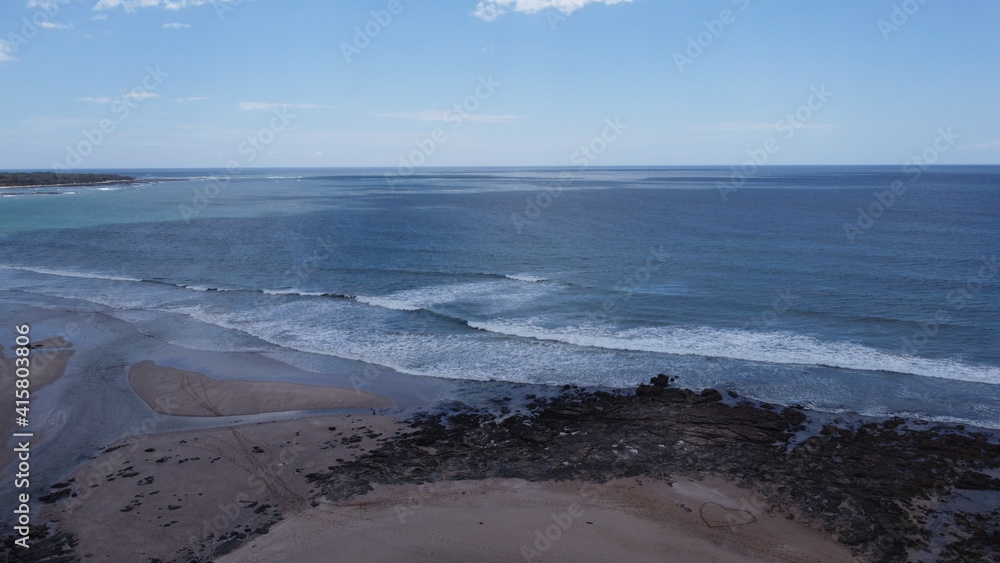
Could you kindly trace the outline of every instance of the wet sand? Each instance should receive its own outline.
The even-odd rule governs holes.
[[[338,387],[311,385],[278,381],[248,381],[215,379],[198,372],[159,366],[148,360],[133,365],[129,371],[129,383],[139,396],[154,410],[162,414],[189,416],[227,416],[301,410],[340,408],[385,408],[395,405],[391,400],[363,390]]]
[[[62,377],[68,362],[75,352],[70,342],[60,337],[54,337],[31,344],[30,375],[29,402],[38,391]],[[5,355],[2,345],[0,348],[0,397],[11,401],[10,416],[4,416],[0,422],[0,429],[6,437],[16,431],[13,407],[14,403],[16,374],[15,359],[12,352]],[[0,467],[4,467],[14,459],[14,452],[9,448],[5,448],[0,454]]]
[[[337,502],[326,501],[308,475],[351,461],[408,431],[391,418],[375,416],[331,416],[142,436],[120,441],[54,488],[43,516],[79,541],[74,550],[91,561],[151,560],[188,561],[198,557],[224,562],[337,560],[373,561],[514,560],[660,561],[667,560],[853,562],[849,550],[828,535],[769,512],[750,493],[716,477],[698,481],[682,478],[671,484],[646,477],[621,479],[602,484],[590,482],[530,482],[518,479],[489,479],[375,486],[375,490]],[[121,529],[129,529],[129,542],[119,541]]]

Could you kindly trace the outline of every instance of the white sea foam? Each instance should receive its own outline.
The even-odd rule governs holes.
[[[505,275],[505,277],[512,280],[533,283],[548,281],[548,278],[534,276],[526,274],[511,274],[509,275]]]
[[[538,287],[527,288],[523,283],[515,284],[504,280],[432,286],[402,291],[382,296],[372,296],[360,295],[355,298],[360,303],[401,311],[414,311],[434,306],[462,301],[476,302],[481,309],[479,313],[493,315],[522,306],[529,301],[545,295],[549,290]]]
[[[609,327],[591,326],[563,328],[544,328],[535,321],[520,321],[468,322],[471,327],[499,334],[560,342],[581,346],[609,349],[724,358],[767,363],[823,366],[858,370],[890,372],[981,383],[1000,384],[1000,367],[973,365],[945,359],[934,359],[890,353],[854,343],[841,341],[822,341],[813,337],[784,332],[760,332],[699,327],[667,327],[615,330]]]
[[[0,268],[6,269],[26,271],[47,275],[73,278],[100,279],[112,281],[120,281],[139,282],[143,280],[135,278],[90,272],[85,272],[70,270],[65,270],[34,267],[20,266],[0,265]]]
[[[358,295],[354,299],[361,303],[393,310],[402,311],[415,311],[419,310],[424,306],[398,299],[387,297]]]
[[[294,295],[310,297],[322,297],[328,294],[321,292],[310,292],[297,289],[292,289],[274,290],[264,289],[262,292],[269,295]]]

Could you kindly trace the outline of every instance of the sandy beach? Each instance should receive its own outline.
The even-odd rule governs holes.
[[[530,482],[519,479],[493,479],[376,486],[373,491],[340,501],[325,501],[307,475],[355,460],[406,430],[391,418],[372,416],[336,416],[135,437],[116,443],[54,488],[43,516],[78,541],[74,551],[96,561],[122,561],[138,555],[141,560],[188,561],[220,557],[217,561],[316,561],[336,552],[338,560],[370,561],[515,560],[663,561],[668,560],[852,562],[850,551],[831,537],[748,501],[754,494],[721,479],[665,481],[643,477],[606,482]],[[130,529],[130,543],[117,542],[117,529]]]
[[[300,381],[350,381],[341,374],[310,373],[275,360],[245,353],[196,351],[140,337],[132,326],[97,317],[78,339],[88,342],[142,342],[130,362],[98,364],[96,387],[53,387],[71,357],[103,360],[102,347],[75,347],[57,335],[38,343],[38,358],[48,358],[32,384],[50,393],[104,393],[139,405],[124,437],[93,445],[92,455],[33,494],[32,547],[25,553],[5,537],[2,554],[15,561],[49,561],[77,557],[89,561],[385,561],[872,561],[933,560],[946,552],[958,561],[988,558],[991,524],[1000,518],[993,499],[1000,490],[1000,441],[995,434],[958,426],[932,427],[921,421],[840,419],[803,410],[760,404],[712,389],[696,391],[675,387],[667,375],[617,394],[568,386],[541,396],[542,386],[526,386],[519,400],[511,387],[498,385],[492,397],[475,392],[479,403],[444,402],[436,394],[422,407],[395,408],[390,396],[409,397],[414,390],[394,389],[388,374],[371,381],[380,393],[336,385],[305,384]],[[65,326],[78,317],[39,312],[41,325]],[[385,414],[328,414],[328,409],[377,410]],[[9,386],[9,360],[3,361],[4,383]],[[76,428],[71,420],[54,435]]]
[[[217,560],[221,563],[276,561],[305,562],[321,560],[333,552],[344,561],[625,561],[645,562],[674,561],[762,562],[767,561],[816,562],[854,561],[849,550],[825,534],[741,504],[751,493],[717,478],[700,481],[685,479],[670,483],[641,477],[598,484],[582,482],[531,482],[515,479],[492,479],[480,481],[450,481],[414,486],[384,485],[350,503],[324,503],[283,520],[266,535]]]
[[[394,403],[388,399],[363,390],[275,381],[227,381],[210,378],[202,373],[159,366],[148,360],[133,365],[129,371],[129,382],[138,395],[155,411],[163,414],[183,416],[222,416],[333,408],[378,408],[391,407]]]
[[[151,560],[188,561],[197,556],[209,557],[237,546],[246,536],[266,533],[272,524],[287,515],[308,508],[315,491],[303,475],[335,463],[335,458],[349,459],[372,449],[378,441],[399,430],[393,419],[370,416],[326,417],[141,436],[120,441],[68,477],[61,487],[56,486],[43,515],[79,541],[76,553],[93,555],[89,560],[106,561]],[[119,529],[130,529],[130,542],[117,541]]]
[[[747,503],[753,494],[720,478],[664,480],[645,476],[605,482],[582,480],[531,481],[517,478],[451,479],[442,474],[425,483],[359,483],[344,490],[346,498],[332,500],[323,494],[322,474],[354,462],[413,431],[388,415],[321,416],[170,432],[141,433],[107,445],[93,458],[56,483],[40,498],[33,557],[72,552],[94,561],[271,561],[315,561],[335,552],[341,560],[428,561],[453,560],[527,560],[658,561],[671,554],[690,560],[745,561],[851,561],[850,551],[828,534],[784,518],[760,504]],[[355,389],[274,381],[222,380],[144,360],[128,367],[128,381],[134,392],[163,417],[185,416],[206,417],[329,408],[384,408],[394,404],[385,397]],[[64,339],[49,339],[39,347],[55,352],[37,386],[58,376],[73,351]],[[118,542],[119,530],[128,528],[130,542]]]

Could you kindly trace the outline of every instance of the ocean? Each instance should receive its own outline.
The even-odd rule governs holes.
[[[232,175],[212,170],[100,170],[166,181],[119,186],[0,190],[0,302],[8,312],[24,306],[60,311],[93,311],[127,322],[154,340],[194,349],[248,352],[322,372],[322,358],[358,360],[425,378],[629,388],[659,373],[674,374],[685,388],[711,387],[770,403],[876,416],[902,415],[1000,428],[1000,287],[996,254],[1000,232],[1000,167],[790,166],[741,171],[720,167],[418,169],[409,174],[379,169],[258,169]]]

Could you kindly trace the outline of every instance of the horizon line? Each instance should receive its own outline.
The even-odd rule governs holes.
[[[410,175],[422,170],[463,169],[537,169],[570,170],[580,172],[588,170],[646,168],[715,168],[740,169],[744,164],[627,164],[625,165],[596,165],[583,167],[560,165],[450,165],[414,167]],[[69,174],[90,171],[123,170],[209,170],[226,173],[226,167],[186,166],[117,166],[109,167],[79,168],[62,170],[49,168],[0,168],[0,172],[36,172]],[[871,164],[855,164],[767,164],[755,166],[760,169],[803,167],[886,167],[897,168],[917,166],[924,168],[970,167],[1000,167],[1000,163],[957,163],[918,165],[913,163]],[[242,167],[240,171],[263,170],[316,169],[347,169],[396,170],[399,166],[356,166],[335,165],[331,166],[278,166]]]

